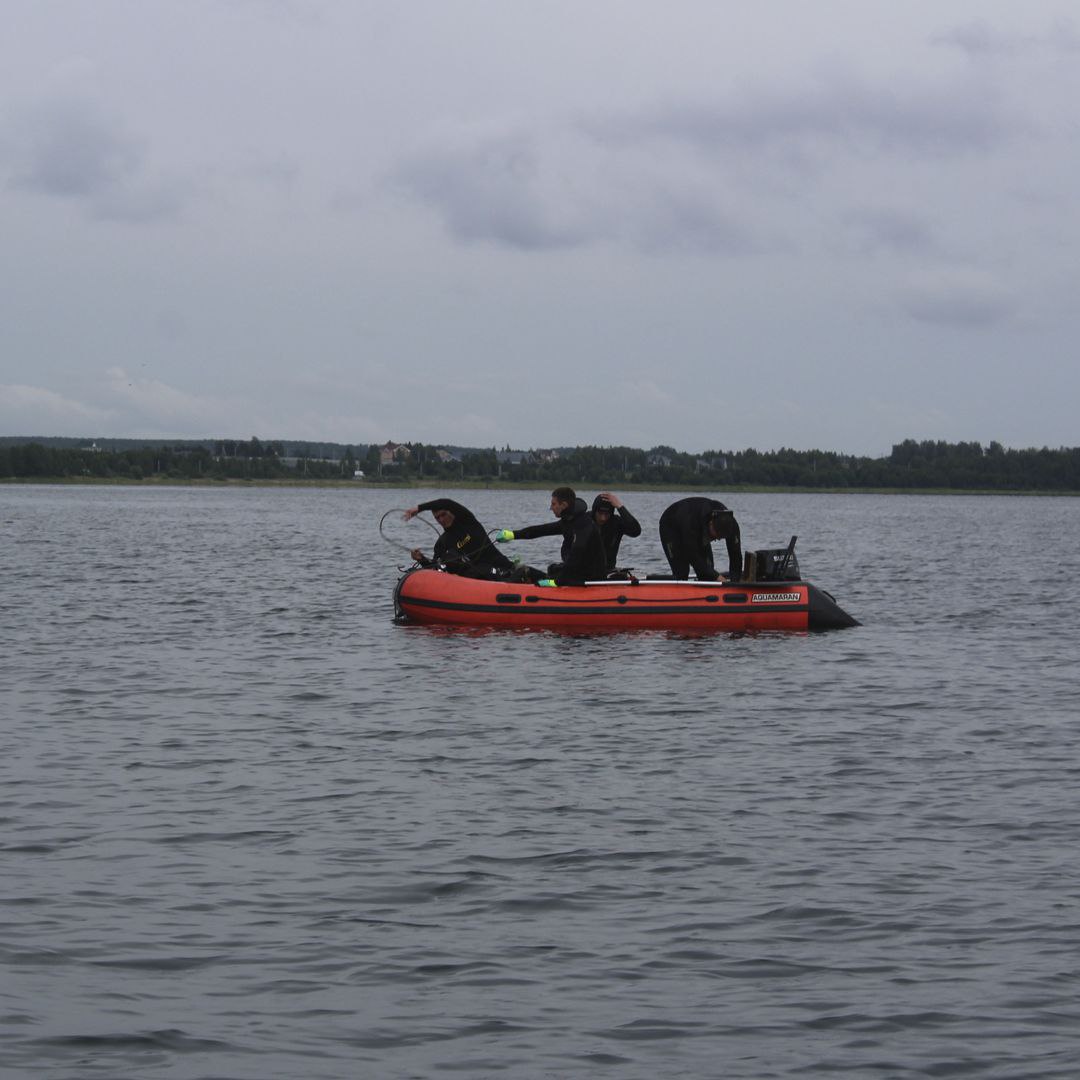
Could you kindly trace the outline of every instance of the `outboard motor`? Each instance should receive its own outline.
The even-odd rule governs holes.
[[[744,580],[769,581],[789,581],[802,580],[797,558],[794,553],[797,536],[792,536],[787,548],[761,549],[748,553],[747,561],[749,574],[744,574]]]

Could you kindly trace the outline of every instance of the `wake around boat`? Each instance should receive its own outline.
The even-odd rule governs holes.
[[[580,586],[541,587],[534,584],[463,575],[438,568],[412,568],[399,579],[394,594],[395,613],[399,622],[428,625],[573,630],[579,632],[641,629],[705,632],[819,631],[860,625],[826,591],[800,579],[792,555],[793,542],[782,561],[783,550],[754,553],[767,564],[758,576],[750,559],[750,576],[766,580],[704,581],[644,577],[588,582]]]

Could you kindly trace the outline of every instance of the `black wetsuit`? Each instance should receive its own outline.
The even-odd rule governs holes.
[[[445,562],[449,568],[459,568],[464,565],[510,570],[513,564],[490,540],[481,524],[469,510],[453,500],[442,498],[419,504],[419,511],[450,511],[455,517],[450,527],[444,530],[433,547],[436,560]]]
[[[722,512],[716,523],[721,537],[725,540],[729,559],[729,578],[738,581],[742,566],[741,536],[738,524],[733,515],[722,502],[704,497],[689,497],[673,503],[662,514],[659,523],[660,539],[674,577],[686,580],[691,566],[699,580],[716,580],[720,575],[714,567],[709,528],[710,516],[716,511]]]
[[[513,530],[515,539],[528,539],[562,534],[561,565],[553,566],[550,571],[557,585],[579,585],[588,580],[600,580],[606,576],[606,559],[600,533],[590,514],[586,503],[578,497],[573,507],[569,508],[557,519],[549,523]]]
[[[619,549],[623,536],[636,537],[640,536],[642,531],[640,524],[624,505],[616,509],[613,507],[606,524],[597,523],[604,549],[608,572],[616,568]],[[599,495],[594,500],[592,510],[594,521],[598,506],[606,508],[611,505]]]

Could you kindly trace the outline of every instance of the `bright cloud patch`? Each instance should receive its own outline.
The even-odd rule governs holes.
[[[122,367],[112,367],[106,373],[108,389],[111,395],[125,406],[129,412],[133,410],[146,420],[178,426],[202,425],[204,429],[211,430],[236,413],[225,402],[189,394],[158,380],[143,378],[128,374]]]
[[[67,397],[48,389],[20,384],[0,385],[0,427],[7,433],[36,434],[51,434],[60,429],[73,431],[72,425],[85,428],[104,424],[113,417],[110,412]]]

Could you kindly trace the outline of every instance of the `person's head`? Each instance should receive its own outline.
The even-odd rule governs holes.
[[[441,509],[433,511],[433,516],[443,529],[446,530],[452,526],[455,520],[453,512],[447,509]]]
[[[552,490],[550,506],[552,512],[556,517],[560,516],[569,509],[573,507],[576,501],[576,493],[571,487],[563,486]]]
[[[592,516],[597,525],[604,526],[610,521],[614,508],[613,504],[602,495],[598,495],[594,500],[592,507]]]
[[[734,513],[730,510],[725,509],[711,511],[708,518],[708,528],[710,540],[716,540],[729,537],[732,533],[734,525]]]

